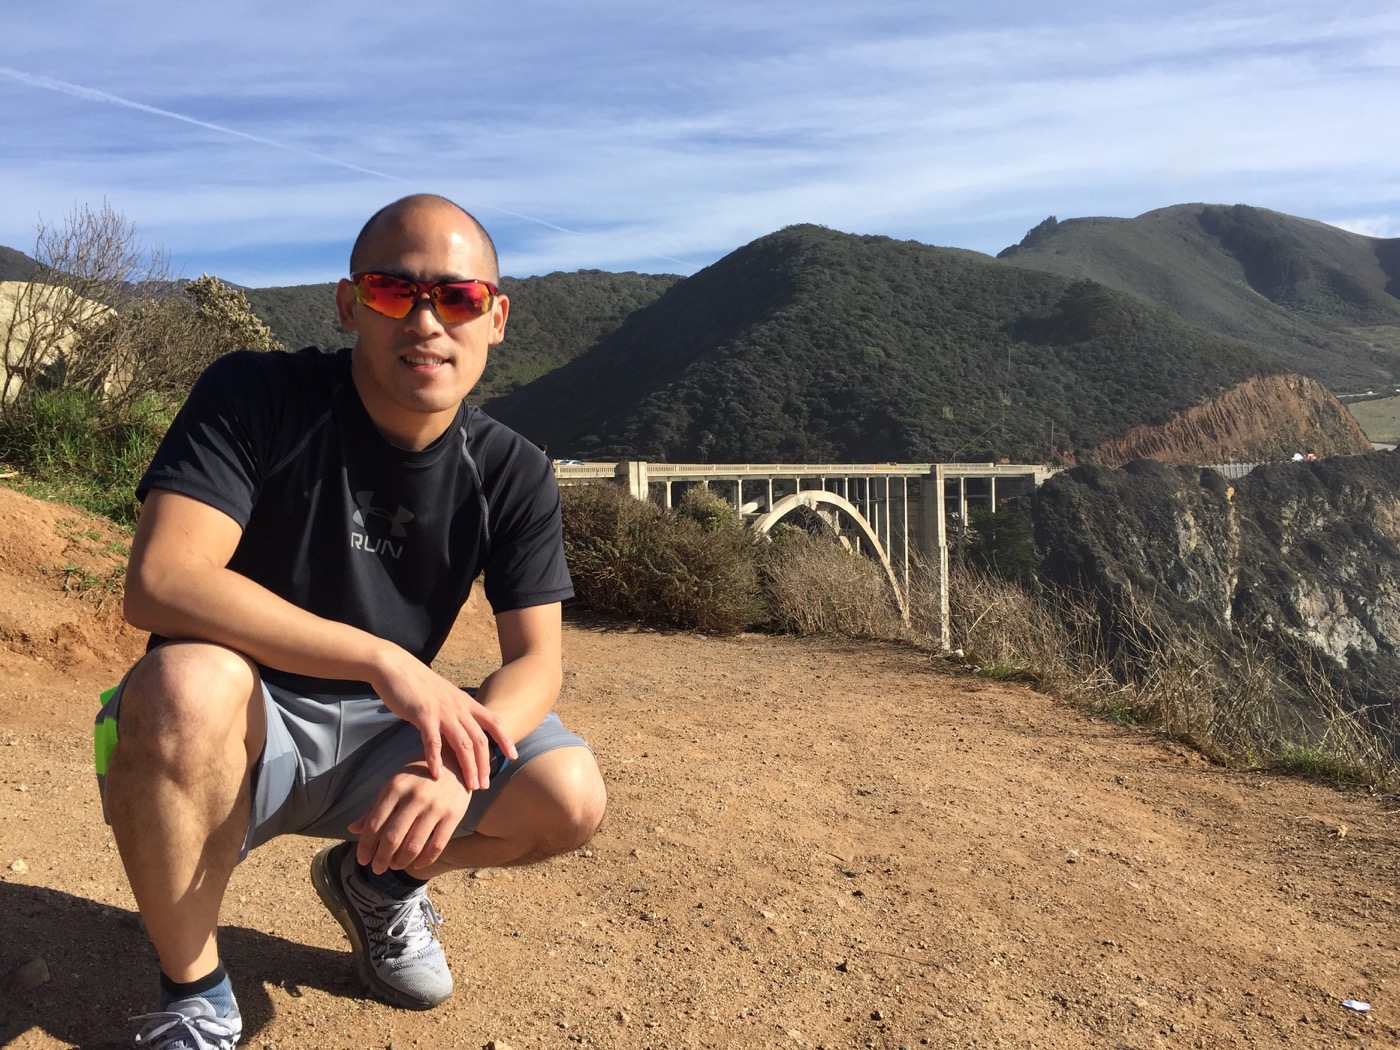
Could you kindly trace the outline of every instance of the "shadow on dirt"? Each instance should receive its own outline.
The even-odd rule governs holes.
[[[5,916],[0,934],[0,1046],[12,1046],[25,1032],[42,1032],[61,1043],[90,1050],[131,1046],[136,1029],[126,1018],[155,1009],[158,969],[155,954],[146,938],[137,913],[40,887],[0,882],[0,915]],[[280,986],[295,996],[308,987],[352,998],[361,994],[348,953],[301,945],[244,927],[220,926],[220,952],[234,979],[244,1026],[243,1040],[248,1046],[274,1015],[268,986]],[[45,960],[49,981],[27,992],[13,984],[18,969],[37,956]]]

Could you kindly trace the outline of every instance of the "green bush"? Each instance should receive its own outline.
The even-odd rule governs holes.
[[[636,499],[614,485],[598,484],[565,487],[562,494],[566,552],[579,604],[595,611],[635,621],[720,634],[737,633],[757,622],[762,612],[752,539],[742,529],[707,531],[695,521]]]
[[[679,517],[694,522],[705,532],[739,531],[744,528],[741,516],[723,497],[708,488],[694,487],[686,491],[676,509]]]
[[[1010,510],[995,512],[984,508],[971,511],[965,549],[966,561],[970,567],[993,575],[1001,579],[1028,587],[1034,587],[1039,557],[1035,548],[1031,524],[1027,519]]]

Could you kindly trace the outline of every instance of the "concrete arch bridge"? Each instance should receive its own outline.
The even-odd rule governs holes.
[[[871,558],[883,568],[906,618],[912,564],[919,561],[938,568],[943,646],[949,646],[948,601],[948,529],[964,527],[973,508],[997,509],[998,503],[1040,485],[1055,469],[1041,465],[942,463],[825,464],[679,464],[630,460],[618,462],[558,462],[554,469],[562,485],[607,479],[626,487],[637,499],[648,499],[670,509],[688,488],[699,486],[720,493],[756,532],[766,533],[783,521],[797,516],[817,525],[839,542]]]

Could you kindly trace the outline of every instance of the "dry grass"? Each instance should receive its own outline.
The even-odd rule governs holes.
[[[799,635],[834,634],[864,638],[893,639],[904,635],[902,618],[885,573],[875,562],[821,537],[813,537],[798,529],[779,529],[765,548],[760,550],[759,562],[771,628]]]
[[[1126,609],[1093,594],[1074,595],[1033,589],[964,567],[953,571],[949,598],[952,648],[984,676],[1025,681],[1073,706],[1116,721],[1154,728],[1231,767],[1288,769],[1337,783],[1364,784],[1388,791],[1400,787],[1400,752],[1394,731],[1354,704],[1324,668],[1303,651],[1286,651],[1277,639],[1238,631],[1222,637],[1166,620],[1147,601]],[[910,583],[910,625],[905,627],[885,575],[874,562],[796,528],[779,529],[771,540],[753,539],[721,499],[697,494],[674,513],[632,498],[614,485],[584,485],[565,489],[566,547],[581,602],[597,611],[637,621],[724,634],[756,627],[799,634],[909,640],[936,650],[941,621],[937,575],[921,568]]]
[[[954,574],[950,596],[953,646],[985,676],[1022,679],[1078,708],[1120,721],[1153,727],[1232,768],[1283,768],[1338,783],[1367,785],[1379,791],[1400,788],[1400,740],[1373,712],[1357,706],[1308,653],[1283,650],[1275,639],[1236,631],[1227,638],[1213,638],[1199,631],[1161,622],[1152,609],[1101,609],[1097,597],[1038,594],[994,577],[963,571]]]

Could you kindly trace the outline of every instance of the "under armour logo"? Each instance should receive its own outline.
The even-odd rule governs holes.
[[[390,535],[394,537],[407,537],[407,531],[403,526],[416,516],[401,505],[393,513],[373,505],[373,491],[357,492],[355,498],[359,509],[353,513],[353,522],[362,527],[367,527],[366,517],[370,516],[390,522]]]

